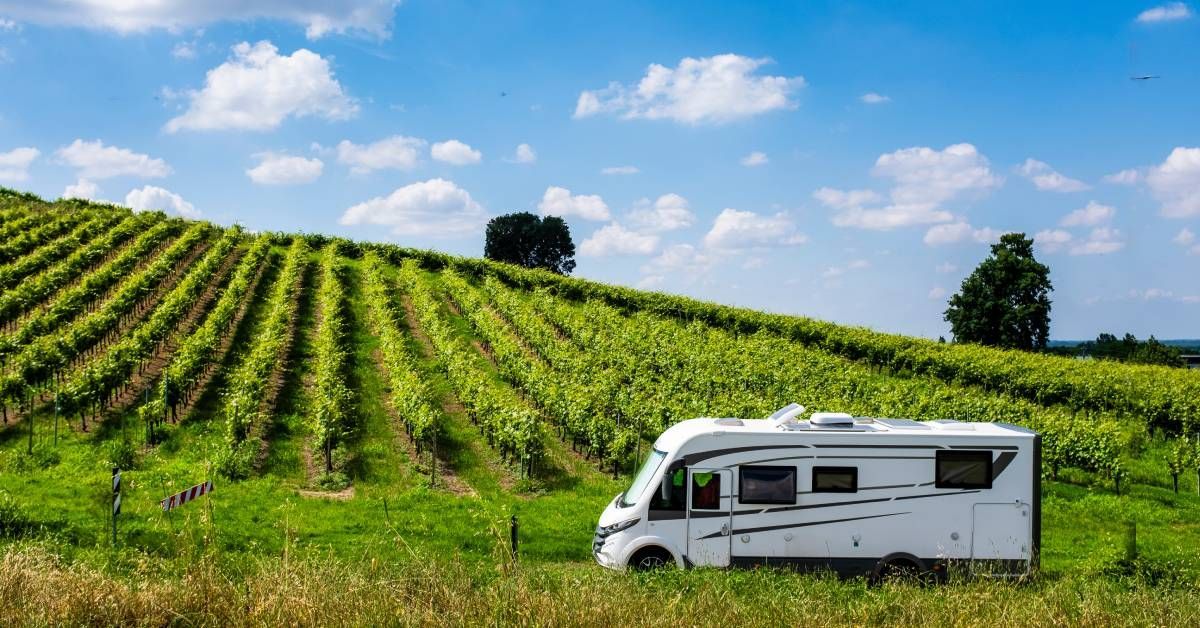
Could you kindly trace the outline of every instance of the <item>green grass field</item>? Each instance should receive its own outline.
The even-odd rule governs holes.
[[[702,569],[648,574],[611,573],[593,564],[589,547],[600,511],[629,482],[628,471],[661,428],[658,417],[688,410],[720,416],[745,407],[762,414],[791,400],[861,413],[937,409],[928,399],[969,394],[991,404],[1009,397],[915,373],[881,371],[833,353],[812,354],[835,370],[876,386],[901,387],[913,401],[858,396],[837,407],[839,393],[808,382],[813,399],[739,397],[734,393],[681,390],[695,405],[662,401],[664,410],[623,433],[633,435],[623,450],[593,438],[591,450],[502,368],[499,345],[485,337],[447,293],[446,275],[431,269],[418,270],[419,281],[441,299],[437,310],[473,373],[544,424],[534,472],[507,459],[473,421],[460,389],[413,312],[396,263],[385,265],[405,343],[437,416],[437,441],[412,442],[394,406],[365,294],[364,258],[348,246],[342,260],[346,294],[345,383],[352,392],[346,424],[333,455],[335,475],[326,475],[313,431],[321,275],[321,241],[314,241],[299,283],[286,349],[274,367],[258,430],[262,448],[246,479],[227,480],[215,468],[230,444],[224,417],[230,375],[246,358],[268,319],[268,297],[280,274],[288,240],[281,237],[214,360],[214,367],[176,422],[166,421],[150,443],[140,409],[158,393],[160,367],[206,314],[176,324],[169,341],[115,392],[117,402],[87,410],[87,432],[78,413],[55,414],[52,385],[42,385],[32,414],[10,402],[0,437],[0,620],[7,624],[365,624],[682,625],[909,624],[931,620],[954,624],[1200,624],[1200,489],[1195,472],[1184,473],[1176,495],[1166,461],[1172,441],[1134,416],[1109,411],[1102,418],[1120,427],[1121,492],[1103,471],[1066,465],[1044,484],[1042,567],[1028,582],[957,581],[934,589],[899,583],[869,589],[865,583],[771,571],[729,572]],[[753,339],[649,314],[644,320],[612,310],[613,325],[647,325],[738,350]],[[600,305],[510,286],[513,298],[532,307],[560,307],[555,316],[596,318]],[[214,493],[164,514],[158,500],[207,479],[214,480]],[[122,509],[112,541],[111,467],[123,472]],[[153,295],[142,310],[122,320],[116,338],[133,333],[155,310]],[[103,356],[111,345],[102,343],[64,368],[68,376]],[[520,559],[509,556],[509,520],[515,514],[520,524]],[[509,321],[504,326],[535,361],[532,339]],[[777,339],[780,354],[813,351],[790,339]],[[669,352],[675,338],[638,337]],[[480,276],[470,284],[486,302],[491,296]],[[1136,526],[1136,558],[1129,552],[1130,527]],[[79,211],[79,203],[50,207]]]

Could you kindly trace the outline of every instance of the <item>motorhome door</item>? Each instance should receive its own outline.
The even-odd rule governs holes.
[[[730,562],[731,542],[731,509],[732,475],[729,469],[690,468],[689,474],[688,519],[688,558],[696,566],[728,566]]]

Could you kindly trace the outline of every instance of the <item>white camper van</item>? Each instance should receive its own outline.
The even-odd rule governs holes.
[[[943,578],[949,565],[963,565],[976,573],[1023,575],[1036,563],[1040,538],[1040,437],[1028,429],[1008,424],[863,418],[837,413],[815,413],[807,420],[796,420],[804,409],[794,403],[764,420],[698,418],[682,422],[663,432],[627,490],[613,500],[601,516],[593,544],[593,554],[603,567],[644,569],[673,563],[681,567],[782,565],[878,579],[900,571]]]

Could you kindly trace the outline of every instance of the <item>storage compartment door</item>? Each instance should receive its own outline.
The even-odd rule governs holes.
[[[1013,569],[1000,569],[1009,573],[1025,573],[1028,569],[1028,562],[1030,558],[1031,532],[1030,505],[1022,502],[996,504],[975,504],[973,514],[972,559],[976,561],[1026,561],[1023,566],[1009,564]],[[980,565],[982,572],[987,573],[987,566]]]

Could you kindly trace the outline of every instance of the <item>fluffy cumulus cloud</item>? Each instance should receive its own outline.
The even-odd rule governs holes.
[[[615,222],[598,229],[588,238],[582,242],[579,251],[582,256],[600,257],[612,255],[648,255],[653,253],[657,248],[660,236],[632,231]]]
[[[62,194],[62,198],[75,198],[89,200],[96,200],[100,192],[99,186],[94,182],[90,180],[81,178],[76,183],[67,185]]]
[[[1115,215],[1116,211],[1113,207],[1101,204],[1094,201],[1089,201],[1085,207],[1073,211],[1068,214],[1060,221],[1060,225],[1067,227],[1076,226],[1095,226],[1109,221]]]
[[[614,114],[624,119],[666,119],[687,124],[706,124],[721,123],[797,106],[790,96],[805,85],[803,77],[766,76],[756,72],[770,61],[733,54],[724,54],[703,58],[684,58],[673,68],[657,64],[651,64],[637,85],[625,85],[614,82],[604,89],[581,92],[573,117],[582,118],[599,114]]]
[[[1189,229],[1185,227],[1178,232],[1178,234],[1171,240],[1175,243],[1182,246],[1190,246],[1195,242],[1196,238],[1195,234]]]
[[[1082,191],[1089,189],[1088,185],[1081,181],[1067,177],[1056,171],[1049,164],[1030,158],[1017,168],[1018,173],[1032,181],[1038,190],[1065,193]]]
[[[963,221],[935,225],[927,230],[923,240],[927,245],[934,246],[953,244],[963,242],[972,242],[987,244],[997,241],[1004,232],[987,227],[981,228],[976,228]]]
[[[1120,171],[1113,173],[1104,176],[1104,181],[1110,183],[1118,185],[1132,185],[1137,183],[1141,180],[1141,175],[1137,169],[1125,169]]]
[[[469,193],[450,181],[438,178],[400,187],[385,197],[377,197],[350,207],[343,214],[339,222],[344,225],[378,225],[390,227],[395,235],[447,237],[464,235],[476,232],[487,222],[487,216],[482,206],[472,198]]]
[[[60,148],[54,153],[59,162],[77,169],[80,177],[94,180],[123,176],[136,176],[146,178],[160,178],[169,175],[172,171],[165,161],[126,149],[113,146],[105,146],[101,140],[89,141],[77,139],[69,145]]]
[[[1090,232],[1086,238],[1073,242],[1069,248],[1070,255],[1102,255],[1111,253],[1121,250],[1126,245],[1120,231],[1110,227],[1097,227]]]
[[[694,276],[704,274],[714,266],[720,259],[720,255],[700,249],[689,244],[677,244],[666,247],[660,254],[641,268],[643,273],[652,277],[656,276],[661,278],[665,273],[680,272]]]
[[[669,193],[661,196],[652,203],[647,199],[642,199],[636,203],[629,216],[629,221],[641,231],[654,232],[665,232],[685,228],[693,224],[695,217],[689,206],[687,199],[677,194]]]
[[[866,104],[873,105],[884,104],[891,101],[891,97],[874,92],[869,92],[864,94],[860,97],[860,101]]]
[[[1163,163],[1149,169],[1145,177],[1145,182],[1154,197],[1162,204],[1161,211],[1162,215],[1172,218],[1184,218],[1200,215],[1200,147],[1176,147]]]
[[[276,129],[289,117],[317,116],[330,120],[345,120],[357,114],[358,106],[335,78],[328,60],[306,49],[300,49],[289,55],[280,55],[278,49],[267,40],[252,44],[245,42],[234,45],[231,59],[207,72],[204,88],[183,93],[189,104],[185,112],[167,122],[165,129],[169,134],[182,130],[220,130],[225,129],[262,131]]]
[[[638,167],[626,165],[628,166],[618,166],[601,168],[601,174],[606,175],[628,175],[637,174],[639,171]]]
[[[320,159],[310,158],[267,152],[254,155],[260,160],[258,165],[246,171],[246,175],[255,183],[266,185],[289,185],[309,183],[319,178],[322,173],[324,164]]]
[[[713,249],[734,250],[761,247],[797,245],[807,241],[807,237],[798,231],[793,221],[783,213],[767,216],[748,211],[726,208],[715,219],[712,227],[704,238],[705,246]]]
[[[935,286],[928,292],[928,298],[932,300],[940,300],[944,298],[947,293],[946,289],[940,286]]]
[[[888,203],[879,207],[867,207],[882,201],[882,196],[869,190],[844,191],[831,188],[821,188],[814,192],[814,198],[835,210],[832,221],[836,226],[880,230],[885,230],[915,225],[951,222],[955,217],[942,205],[963,197],[981,195],[1002,184],[1003,179],[992,172],[988,160],[973,145],[962,143],[939,150],[928,147],[912,147],[881,155],[872,170],[873,176],[890,178],[892,182]]]
[[[1053,229],[1051,230],[1043,230],[1036,233],[1034,237],[1034,242],[1041,250],[1047,253],[1053,253],[1062,249],[1073,241],[1073,235],[1068,231],[1061,229]]]
[[[314,39],[333,33],[350,33],[382,38],[389,35],[396,0],[340,0],[336,2],[317,0],[207,0],[200,2],[189,0],[45,0],[37,2],[18,0],[0,0],[0,14],[24,22],[53,26],[68,26],[103,29],[125,34],[159,30],[175,32],[224,20],[246,21],[256,19],[272,19],[290,22],[303,26],[307,37]]]
[[[526,143],[522,143],[516,147],[512,161],[516,163],[527,164],[531,164],[537,162],[537,155],[533,147]]]
[[[400,170],[409,170],[420,164],[421,154],[427,144],[424,139],[395,135],[364,146],[345,140],[341,141],[336,148],[337,158],[339,162],[349,166],[354,174],[363,175],[375,170],[393,169]]]
[[[454,165],[468,165],[480,163],[482,156],[481,152],[456,139],[452,139],[444,142],[434,143],[431,148],[431,156],[435,160]]]
[[[871,266],[870,261],[863,259],[858,259],[851,261],[844,265],[836,266],[829,266],[824,269],[822,273],[822,278],[827,279],[835,279],[842,276],[851,271],[866,269]]]
[[[195,209],[193,205],[185,200],[179,195],[160,187],[152,186],[146,186],[142,188],[131,190],[125,198],[124,204],[136,211],[159,210],[189,218],[199,217],[200,212]]]
[[[767,164],[770,161],[765,153],[758,151],[754,151],[740,159],[741,165],[748,167],[754,167]]]
[[[1135,20],[1140,23],[1154,23],[1175,21],[1186,19],[1193,15],[1188,5],[1183,2],[1171,2],[1142,11]]]
[[[563,217],[577,216],[586,220],[597,221],[609,220],[611,216],[608,206],[599,195],[572,195],[569,189],[555,186],[547,188],[541,201],[538,206],[539,212],[543,215],[551,215]]]
[[[40,151],[32,147],[19,147],[6,152],[0,153],[0,181],[11,182],[22,182],[28,180],[29,176],[28,170],[33,161],[40,156]]]

